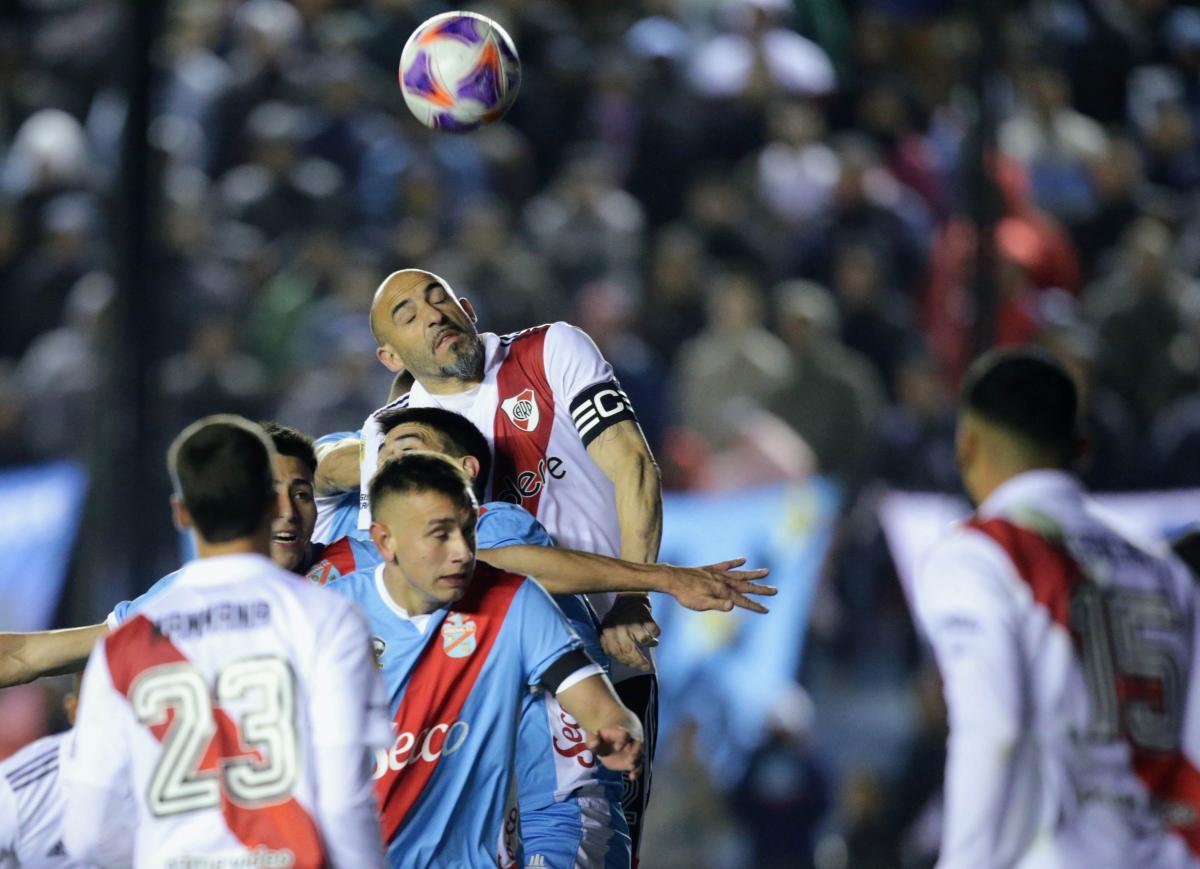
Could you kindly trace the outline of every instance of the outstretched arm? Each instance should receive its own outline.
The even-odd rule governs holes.
[[[768,609],[745,595],[775,595],[776,589],[753,582],[768,575],[768,569],[737,570],[746,560],[741,559],[700,567],[681,567],[668,564],[643,564],[575,550],[528,545],[515,545],[479,550],[478,559],[504,571],[533,577],[552,594],[584,594],[610,592],[659,592],[669,594],[687,608],[699,611],[718,610],[727,612],[736,606],[760,613],[767,613]]]
[[[634,778],[640,770],[644,735],[638,719],[617,697],[606,675],[598,674],[588,677],[565,689],[560,689],[556,697],[563,709],[576,720],[587,733],[587,747],[610,769],[629,772]]]
[[[0,633],[0,688],[26,683],[41,677],[82,671],[97,640],[107,635],[108,627],[104,623],[90,626],[60,630],[23,633]]]

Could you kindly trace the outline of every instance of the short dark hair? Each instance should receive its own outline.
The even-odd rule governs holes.
[[[1078,432],[1077,423],[1078,399],[1076,386],[1066,369],[1050,353],[1034,348],[990,350],[972,364],[964,379],[961,400],[965,409],[1040,448],[1055,451],[1065,465],[1072,456]]]
[[[417,451],[387,460],[373,478],[369,487],[369,501],[371,510],[374,515],[382,501],[391,495],[427,492],[435,492],[450,498],[456,505],[474,511],[479,508],[471,482],[460,468],[441,455],[423,451]]]
[[[270,438],[278,454],[297,458],[308,468],[311,474],[316,475],[317,461],[313,439],[299,430],[281,424],[273,421],[260,421],[258,424]]]
[[[209,543],[222,543],[248,536],[257,530],[272,511],[276,495],[271,457],[272,447],[264,431],[246,419],[231,414],[204,417],[186,428],[173,442],[168,453],[168,468],[175,488],[201,537]]]
[[[450,454],[457,458],[472,456],[478,460],[480,468],[474,484],[476,496],[481,498],[491,471],[491,454],[487,440],[480,430],[467,418],[455,412],[435,407],[401,407],[386,412],[377,417],[384,435],[402,424],[409,423],[424,425],[439,432],[445,436]]]

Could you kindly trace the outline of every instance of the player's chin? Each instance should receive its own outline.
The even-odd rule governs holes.
[[[280,568],[293,572],[299,572],[303,555],[299,547],[293,544],[284,544],[272,541],[270,555],[273,563]]]
[[[442,593],[440,596],[443,601],[449,603],[455,602],[463,597],[470,583],[470,575],[462,576],[439,577],[438,584]]]

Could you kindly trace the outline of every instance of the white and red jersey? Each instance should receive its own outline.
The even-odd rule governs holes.
[[[383,866],[382,848],[365,760],[369,752],[392,741],[382,686],[371,654],[367,622],[351,603],[276,566],[262,555],[204,557],[185,566],[173,584],[96,647],[85,671],[74,741],[62,774],[67,793],[65,836],[68,853],[103,864],[131,862],[138,867],[327,866]]]
[[[60,778],[65,746],[71,735],[67,732],[44,737],[31,743],[0,763],[0,869],[26,866],[50,869],[68,869],[87,865],[68,858],[63,844],[62,827],[65,798]]]
[[[1090,504],[1073,477],[1053,470],[1018,474],[998,488],[971,518],[933,551],[917,580],[914,597],[917,615],[934,649],[944,681],[950,726],[940,869],[1186,867],[1200,866],[1200,670],[1196,589],[1187,569],[1166,550],[1136,543],[1114,530]]]
[[[504,336],[482,333],[485,354],[483,382],[468,391],[451,395],[433,395],[416,382],[409,393],[371,415],[363,426],[364,447],[361,457],[360,529],[371,525],[366,493],[377,464],[378,451],[382,438],[376,418],[382,412],[401,407],[437,407],[456,412],[470,420],[487,438],[494,457],[488,499],[518,504],[537,517],[559,546],[615,557],[621,553],[614,485],[588,454],[587,445],[612,424],[637,419],[609,364],[586,333],[563,321]],[[589,596],[601,617],[611,608],[611,596]]]

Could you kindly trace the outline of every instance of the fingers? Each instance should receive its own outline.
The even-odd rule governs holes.
[[[623,664],[641,670],[649,671],[651,668],[648,660],[629,635],[628,626],[621,625],[608,628],[603,631],[601,637],[602,647],[606,654]]]
[[[728,579],[732,581],[745,581],[762,579],[769,575],[769,568],[759,568],[759,569],[735,571],[728,571]]]
[[[745,563],[746,559],[744,557],[706,566],[700,569],[712,571],[727,571],[739,567]]]
[[[769,609],[761,604],[746,597],[740,594],[735,593],[732,599],[732,603],[739,607],[756,613],[763,614],[769,613]]]
[[[775,587],[748,582],[739,582],[735,583],[730,583],[729,587],[738,593],[745,594],[750,594],[766,596],[773,596],[777,594],[779,590]]]

